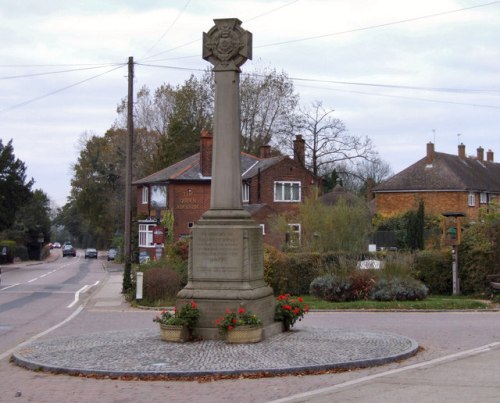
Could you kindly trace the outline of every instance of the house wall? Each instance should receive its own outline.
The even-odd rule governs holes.
[[[376,202],[376,211],[380,216],[387,217],[396,216],[404,213],[410,210],[417,210],[419,201],[423,199],[426,215],[440,215],[444,212],[464,212],[468,218],[477,218],[479,207],[479,193],[475,193],[475,207],[468,207],[468,192],[407,192],[403,193],[376,193],[375,204]]]

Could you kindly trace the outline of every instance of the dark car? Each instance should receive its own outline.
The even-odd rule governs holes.
[[[76,251],[74,247],[70,244],[65,244],[63,248],[62,249],[62,255],[63,257],[67,256],[71,256],[76,257]]]
[[[108,261],[115,260],[117,255],[117,250],[113,248],[110,248],[107,255],[107,259]]]
[[[87,248],[85,251],[85,256],[84,254],[85,259],[89,258],[93,258],[97,259],[98,255],[98,253],[96,249],[94,248]]]

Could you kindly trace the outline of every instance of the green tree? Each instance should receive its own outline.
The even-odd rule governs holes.
[[[11,139],[5,146],[0,138],[0,231],[10,228],[14,224],[16,212],[21,209],[29,197],[34,180],[26,180],[26,169],[25,163],[15,157]]]

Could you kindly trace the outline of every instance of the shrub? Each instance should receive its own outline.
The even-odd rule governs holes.
[[[373,286],[376,282],[377,274],[375,270],[353,270],[349,276],[350,290],[354,300],[368,300],[370,296]]]
[[[162,300],[174,300],[181,287],[181,282],[180,275],[176,272],[167,268],[160,268],[157,267],[145,270],[143,281],[143,296],[145,300],[152,302]]]
[[[349,301],[353,299],[353,296],[350,283],[348,278],[342,277],[331,274],[329,275],[321,276],[316,278],[311,282],[309,290],[310,294],[316,297],[327,301],[340,302]]]
[[[392,279],[381,279],[375,283],[371,291],[371,299],[379,301],[390,301],[397,300],[401,301],[410,300],[422,300],[427,296],[428,290],[426,286],[420,281],[408,277],[400,278],[397,277]]]
[[[25,261],[29,260],[29,256],[28,251],[26,246],[22,245],[17,245],[15,249],[15,251],[14,256],[19,258],[23,261]]]
[[[415,267],[418,274],[417,278],[427,286],[430,294],[451,294],[452,290],[452,256],[450,251],[423,251],[416,254],[415,259]]]

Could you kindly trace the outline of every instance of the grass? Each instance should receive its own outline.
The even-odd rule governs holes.
[[[431,296],[421,301],[367,301],[337,302],[331,302],[318,299],[308,295],[303,297],[304,301],[309,305],[310,309],[321,310],[352,309],[357,310],[370,309],[391,310],[395,309],[408,310],[476,310],[487,309],[492,307],[490,302],[461,296]]]

